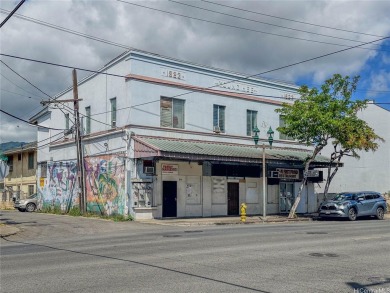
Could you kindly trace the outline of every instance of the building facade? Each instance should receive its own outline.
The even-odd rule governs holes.
[[[266,176],[267,212],[272,214],[288,212],[296,194],[303,175],[303,162],[310,153],[311,149],[287,138],[275,131],[284,122],[275,111],[284,103],[299,98],[297,86],[275,81],[244,76],[244,75],[134,50],[121,55],[96,73],[78,83],[83,134],[82,139],[84,163],[82,173],[77,171],[77,156],[73,132],[73,102],[53,104],[32,117],[31,121],[43,127],[38,127],[38,157],[38,189],[41,199],[41,208],[47,205],[58,205],[65,211],[78,204],[80,200],[81,188],[85,189],[87,210],[107,214],[115,213],[132,215],[137,219],[171,217],[203,217],[227,215],[238,215],[240,203],[245,202],[248,206],[248,214],[261,214],[263,206],[262,178]],[[298,212],[314,212],[317,208],[317,200],[314,191],[314,183],[322,181],[322,171],[317,170],[326,164],[327,159],[321,156],[313,163],[309,182],[305,188]],[[252,137],[255,125],[259,128],[260,145],[265,144],[266,173],[262,174],[262,148],[255,147]],[[72,87],[55,96],[57,100],[73,100]],[[273,147],[269,148],[267,131],[271,128],[275,130]],[[84,178],[84,188],[80,184],[80,178]]]
[[[0,183],[3,189],[1,203],[3,208],[13,207],[13,203],[12,198],[16,198],[23,199],[31,195],[37,191],[36,185],[37,181],[36,173],[37,161],[37,142],[26,144],[24,144],[20,147],[5,151],[3,155],[7,157],[7,162],[9,173]]]
[[[329,193],[336,193],[346,191],[361,191],[370,190],[379,192],[383,194],[390,194],[390,112],[382,107],[371,103],[367,108],[358,113],[358,117],[364,120],[374,129],[375,133],[384,139],[384,141],[378,141],[379,147],[377,151],[373,152],[368,152],[362,151],[358,152],[360,159],[345,156],[343,159],[344,167],[339,169],[330,186]],[[332,149],[328,148],[323,151],[323,155],[330,156]],[[318,192],[322,194],[325,182],[318,185]],[[324,175],[326,178],[327,170],[324,170]]]

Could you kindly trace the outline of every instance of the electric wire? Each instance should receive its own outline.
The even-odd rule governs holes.
[[[122,0],[116,0],[116,1],[135,6],[164,13],[191,19],[200,21],[228,27],[232,28],[254,32],[264,34],[281,37],[298,40],[317,43],[324,44],[339,46],[346,47],[350,47],[349,45],[332,43],[321,41],[302,38],[285,35],[274,33],[267,32],[259,30],[241,27],[222,23],[195,17],[181,14],[168,11],[150,7]],[[360,46],[355,48],[371,50],[388,51],[388,50],[369,48],[363,48]],[[357,42],[362,42],[363,46],[367,44],[362,41],[354,41]]]
[[[258,12],[253,11],[223,4],[205,0],[200,0],[200,1],[220,6],[238,10],[255,14],[269,17],[273,18],[280,19],[307,25],[319,27],[324,28],[351,33],[364,35],[376,37],[384,37],[384,36],[366,33],[349,30],[342,29],[328,26],[311,23],[302,21],[295,20],[287,18],[277,16]]]
[[[26,90],[25,89],[14,82],[12,81],[0,72],[0,75],[5,79],[18,88],[31,95],[31,96],[38,97],[40,97],[35,94]]]
[[[0,60],[0,62],[4,65],[15,74],[19,77],[21,78],[40,92],[47,96],[49,99],[49,101],[53,98],[48,94],[32,83],[24,77],[17,72],[7,64],[4,61]],[[63,110],[59,108],[61,112],[65,115],[64,111]],[[22,89],[24,88],[18,87]],[[72,120],[71,123],[73,124]],[[30,110],[29,114],[31,112]],[[27,92],[26,89],[25,91]]]
[[[46,129],[57,130],[59,130],[62,131],[67,129],[61,129],[48,127],[36,124],[34,124],[30,122],[20,118],[16,116],[1,109],[0,108],[0,112],[1,112],[9,116],[26,123],[32,126],[36,127],[40,127]]]
[[[20,14],[15,14],[15,17],[26,21],[32,22],[36,24],[48,27],[65,32],[71,34],[78,36],[79,36],[93,40],[107,44],[122,48],[127,50],[132,49],[136,49],[126,45],[122,44],[104,39],[94,36],[83,33],[63,27],[57,25],[33,18]],[[7,13],[8,11],[0,8],[0,13]]]
[[[37,146],[37,150],[42,148],[55,142],[57,142],[61,140],[66,136],[64,135],[62,136],[61,137],[50,142],[43,145],[38,146],[40,147]]]
[[[9,14],[1,23],[0,26],[0,29],[12,16],[24,3],[27,0],[21,0],[18,4]]]
[[[380,41],[390,38],[390,36],[386,37],[350,47],[318,56],[304,60],[276,68],[259,73],[228,81],[224,83],[205,88],[205,89],[209,89],[213,88],[217,86],[225,85],[230,83],[244,80],[272,72],[287,68],[322,58],[353,49],[354,48]],[[49,62],[33,59],[1,53],[0,55],[12,58],[34,62],[55,66],[67,68],[72,69],[74,68],[83,71],[91,72],[97,74],[101,74],[118,77],[126,78],[126,76],[119,75],[105,72],[102,72],[103,70],[98,71],[69,66],[61,64],[57,64],[52,62]],[[195,92],[200,90],[194,90],[192,91],[188,91],[184,93],[172,96],[171,98],[174,98],[185,95]],[[153,101],[147,103],[157,102],[161,100],[160,99]],[[101,123],[112,126],[103,122],[99,121]],[[85,117],[87,115],[82,115]]]
[[[29,84],[42,93],[50,98],[51,98],[51,96],[33,84],[28,80],[13,69],[7,64],[4,61],[0,60],[0,62],[13,72]]]
[[[341,40],[345,40],[353,42],[363,43],[365,42],[361,41],[345,38],[329,35],[314,32],[293,28],[284,26],[265,22],[243,17],[222,12],[193,5],[187,3],[183,3],[178,1],[172,0],[167,0],[170,2],[175,3],[202,10],[214,13],[232,17],[240,19],[267,25],[285,29],[316,35],[324,37],[332,38]]]
[[[135,50],[139,50],[135,48],[130,46],[110,41],[89,35],[72,30],[52,24],[39,20],[19,14],[15,14],[15,17],[17,17],[24,20],[32,22],[59,30],[90,39],[108,44],[129,50],[133,49]],[[212,3],[216,5],[226,6],[231,8],[235,8],[230,6],[214,3],[210,1],[203,1],[205,2]],[[364,34],[364,33],[350,31],[339,29],[339,30],[353,33]],[[382,91],[368,90],[366,91],[379,92],[390,92],[390,91]],[[0,8],[0,13],[4,13],[8,11]],[[317,26],[324,27],[333,29],[337,28],[333,28],[319,25],[314,25]],[[365,35],[373,36],[377,36],[378,35],[366,34]],[[252,11],[244,10],[245,11],[251,12]],[[99,71],[95,71],[96,74]],[[87,70],[82,69],[86,72]],[[363,89],[357,89],[360,90],[365,90]],[[279,17],[274,16],[274,17],[279,18]],[[240,8],[236,8],[234,9],[238,9]],[[311,23],[307,23],[305,24],[309,24]],[[280,18],[283,19],[285,18]],[[289,20],[292,21],[294,20]],[[368,49],[370,48],[365,48]],[[374,50],[376,49],[371,49]],[[100,73],[103,74],[105,73]]]

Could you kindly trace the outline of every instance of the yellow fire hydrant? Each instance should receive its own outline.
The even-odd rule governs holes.
[[[246,220],[246,213],[247,205],[244,203],[242,203],[240,208],[241,216],[241,222],[245,222]]]

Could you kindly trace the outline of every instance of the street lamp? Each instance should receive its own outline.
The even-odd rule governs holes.
[[[263,219],[265,219],[266,215],[267,202],[266,177],[265,155],[265,145],[263,142],[262,149],[262,163],[263,183]],[[256,125],[253,130],[254,135],[253,138],[256,148],[258,145],[259,138],[258,134],[260,131]],[[267,132],[268,136],[268,140],[270,147],[271,148],[272,148],[273,138],[274,130],[273,132],[271,126]]]

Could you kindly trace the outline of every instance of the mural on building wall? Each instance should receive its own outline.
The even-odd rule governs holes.
[[[123,159],[115,155],[106,155],[102,156],[85,158],[85,175],[87,198],[87,211],[100,213],[105,215],[120,214],[125,215],[127,212],[125,186],[125,171]]]
[[[68,212],[73,205],[78,205],[78,195],[77,172],[77,166],[76,161],[64,161],[60,162],[48,162],[47,169],[43,170],[46,174],[39,173],[39,177],[46,176],[45,184],[39,184],[38,189],[38,199],[39,204],[38,208],[40,209],[48,207],[54,208],[60,208],[64,212]]]

